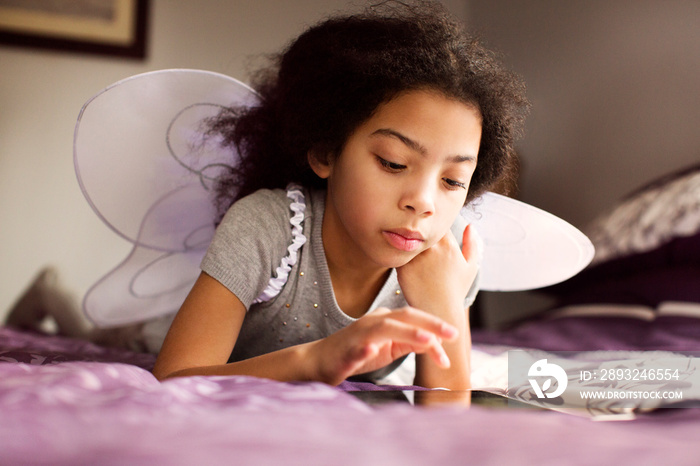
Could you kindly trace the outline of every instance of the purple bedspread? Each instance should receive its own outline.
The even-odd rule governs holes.
[[[452,406],[416,407],[404,402],[372,408],[345,391],[354,387],[349,383],[339,389],[318,383],[282,383],[248,377],[191,377],[159,383],[148,371],[154,357],[107,349],[72,340],[28,334],[0,327],[0,464],[251,464],[398,465],[473,464],[697,464],[700,457],[700,409],[670,409],[625,422],[597,422],[553,412],[518,409],[460,408]]]
[[[481,330],[473,330],[472,337],[474,342],[479,343],[534,348],[551,351],[633,350],[658,350],[682,352],[700,352],[700,320],[691,317],[663,316],[651,321],[633,318],[611,317],[571,317],[555,319],[545,319],[529,322],[506,332],[497,332]]]

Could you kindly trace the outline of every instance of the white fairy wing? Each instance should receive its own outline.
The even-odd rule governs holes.
[[[113,84],[88,101],[80,112],[74,135],[74,160],[77,176],[83,193],[95,212],[115,232],[135,245],[129,257],[90,289],[84,299],[84,311],[94,323],[102,327],[133,323],[176,311],[199,274],[199,263],[213,235],[216,212],[213,200],[214,181],[224,168],[236,162],[234,153],[222,148],[219,139],[206,135],[205,120],[218,114],[223,106],[247,106],[256,103],[255,91],[238,81],[222,74],[196,70],[164,70],[131,77]]]
[[[206,249],[194,249],[182,252],[166,252],[135,245],[127,258],[90,288],[83,301],[83,308],[89,318],[98,326],[103,328],[130,324],[147,320],[176,312],[184,301],[199,274],[199,265]]]
[[[533,206],[495,193],[488,192],[460,210],[463,224],[473,224],[484,243],[483,258],[480,271],[480,288],[489,291],[519,291],[544,287],[566,280],[579,272],[590,263],[594,254],[594,247],[588,238],[576,228],[562,219]]]

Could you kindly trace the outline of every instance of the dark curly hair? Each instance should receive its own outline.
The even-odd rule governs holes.
[[[434,90],[478,108],[482,118],[482,135],[477,167],[472,179],[467,200],[471,200],[505,177],[512,176],[517,167],[513,145],[519,135],[529,106],[522,81],[502,66],[492,53],[483,47],[479,41],[467,35],[460,24],[451,18],[439,3],[427,2],[416,3],[384,2],[357,14],[330,18],[305,31],[275,59],[271,67],[256,75],[253,84],[260,97],[258,107],[225,109],[211,124],[212,133],[223,136],[224,144],[239,152],[242,161],[220,178],[217,188],[217,202],[221,215],[237,199],[262,188],[283,188],[292,181],[307,187],[325,187],[326,181],[317,177],[308,164],[308,153],[331,157],[339,155],[352,132],[372,115],[379,105],[405,91],[423,89]]]

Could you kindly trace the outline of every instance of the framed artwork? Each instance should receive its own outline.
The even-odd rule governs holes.
[[[147,0],[0,0],[0,43],[21,46],[118,56],[142,59],[146,56],[146,38],[149,6]]]

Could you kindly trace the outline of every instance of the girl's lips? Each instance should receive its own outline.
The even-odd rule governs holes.
[[[414,251],[420,247],[424,241],[421,235],[418,233],[406,230],[395,230],[391,231],[383,231],[383,235],[392,246],[397,249],[408,252]]]

